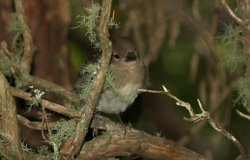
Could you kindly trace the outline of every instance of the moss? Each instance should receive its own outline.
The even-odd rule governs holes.
[[[249,80],[248,76],[245,76],[241,78],[238,83],[238,95],[235,101],[237,103],[241,103],[243,106],[248,107],[249,107],[250,103],[250,78]]]
[[[44,146],[46,145],[42,146],[36,149],[37,151],[37,153],[42,154],[48,154],[49,150],[48,146]]]
[[[79,95],[80,100],[84,102],[87,98],[89,94],[89,93],[93,87],[93,81],[97,73],[99,67],[98,64],[86,64],[88,65],[83,65],[83,66],[80,73],[80,77],[77,81],[75,86],[77,91]],[[104,86],[104,90],[107,89],[113,90],[114,92],[116,91],[114,83],[115,79],[113,75],[112,74],[112,69],[110,68],[107,76],[106,77],[105,83]]]
[[[34,154],[35,153],[35,149],[34,149],[30,147],[26,144],[23,142],[21,144],[22,149],[28,154]]]
[[[12,45],[12,47],[14,50],[16,55],[17,61],[18,63],[21,59],[22,54],[23,56],[24,48],[24,44],[23,35],[22,35],[24,30],[24,26],[23,25],[18,18],[14,16],[14,17],[11,24],[11,30],[14,34]]]
[[[111,18],[108,25],[109,25],[109,29],[114,29],[112,28],[117,29],[121,26],[120,25],[119,23],[115,21]]]
[[[77,16],[78,21],[78,25],[75,27],[73,28],[79,28],[79,27],[84,29],[85,31],[85,33],[92,45],[93,44],[96,48],[100,48],[100,43],[98,42],[96,33],[97,23],[98,22],[100,17],[99,14],[101,7],[99,4],[95,3],[89,8],[85,8],[83,13],[82,14]]]
[[[34,88],[33,86],[29,86],[29,89],[31,89],[30,94],[31,92],[32,97],[31,97],[32,99],[28,101],[26,101],[28,107],[28,111],[29,111],[33,108],[39,107],[39,105],[42,99],[42,96],[46,93],[42,91],[42,90]]]
[[[49,137],[49,142],[51,143],[55,143],[58,147],[58,149],[61,145],[62,141],[69,139],[71,136],[75,131],[75,121],[73,120],[67,121],[64,119],[62,119],[57,122],[56,121],[56,126],[52,128],[50,129],[52,129],[54,133]]]
[[[98,23],[100,19],[100,15],[101,7],[98,3],[94,3],[88,8],[84,8],[84,12],[76,17],[78,19],[77,22],[78,23],[76,27],[73,27],[73,29],[78,28],[82,28],[85,30],[85,34],[91,43],[96,49],[101,50],[100,45],[100,41],[99,43],[97,36],[98,30]],[[120,24],[113,20],[115,19],[110,18],[109,23],[109,29],[116,28],[114,29],[118,29]]]
[[[0,62],[0,69],[7,77],[11,77],[14,73],[14,70],[9,62],[9,60],[6,56],[2,56],[4,57],[1,57]]]
[[[241,45],[239,37],[240,29],[239,27],[231,25],[227,25],[229,26],[225,26],[225,31],[222,35],[217,38],[216,49],[217,52],[221,61],[222,65],[226,67],[230,72],[234,72],[239,70],[243,68],[245,65],[244,58],[243,49]]]
[[[84,102],[86,99],[90,91],[93,87],[93,80],[97,73],[98,64],[89,64],[87,65],[83,65],[80,73],[80,77],[77,81],[75,87],[79,95],[80,100]]]

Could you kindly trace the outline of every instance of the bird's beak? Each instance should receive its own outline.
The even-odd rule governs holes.
[[[128,62],[135,61],[136,59],[136,54],[135,56],[134,52],[129,52],[126,56],[126,57],[125,61]]]

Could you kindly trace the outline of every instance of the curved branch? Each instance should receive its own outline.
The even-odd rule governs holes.
[[[74,137],[65,143],[64,147],[62,148],[61,153],[67,157],[72,158],[76,155],[80,149],[82,145],[83,141],[85,137],[94,112],[95,107],[97,103],[104,84],[104,81],[107,73],[112,51],[112,44],[110,40],[108,39],[109,35],[108,29],[108,25],[111,9],[112,0],[103,0],[98,31],[99,31],[99,38],[102,51],[102,55],[100,61],[100,68],[93,83],[93,88],[88,97],[82,110],[81,116],[79,121],[76,127],[76,129]]]
[[[226,10],[228,13],[238,24],[243,25],[243,23],[242,19],[235,14],[229,6],[225,0],[220,0],[220,1],[222,5]]]
[[[159,137],[149,135],[143,132],[127,132],[124,137],[124,133],[118,133],[116,132],[112,134],[105,134],[94,140],[86,143],[83,147],[77,159],[83,159],[87,160],[92,159],[92,160],[97,159],[119,156],[137,155],[143,158],[156,159],[164,159],[179,160],[183,159],[188,160],[202,160],[206,158],[185,148],[180,146],[169,140],[164,139]]]
[[[171,98],[176,101],[176,105],[179,106],[184,107],[189,113],[190,118],[183,117],[185,118],[183,119],[194,123],[204,120],[207,120],[213,129],[224,136],[234,144],[238,149],[240,153],[240,156],[237,158],[242,160],[245,159],[246,155],[246,151],[245,149],[239,141],[229,132],[223,128],[220,124],[215,122],[212,117],[211,117],[209,112],[205,111],[199,99],[197,99],[201,112],[202,113],[196,114],[194,111],[192,107],[189,103],[186,102],[181,100],[175,96],[163,85],[163,91],[150,90],[146,89],[141,89],[138,91],[143,92],[154,93],[159,94],[163,94]]]
[[[188,149],[178,145],[174,142],[163,138],[147,134],[146,132],[136,130],[126,126],[120,125],[114,122],[113,122],[106,118],[101,116],[95,116],[91,125],[95,127],[105,129],[106,133],[100,136],[89,142],[85,143],[77,159],[86,159],[91,160],[119,156],[137,155],[143,158],[152,159],[164,159],[179,160],[183,159],[188,160],[201,160],[205,159],[203,156]]]

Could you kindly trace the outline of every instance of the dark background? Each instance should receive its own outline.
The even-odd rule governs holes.
[[[196,112],[200,112],[197,102],[198,97],[205,109],[210,112],[211,116],[235,136],[249,152],[250,148],[250,121],[242,118],[236,113],[236,108],[245,113],[248,106],[242,107],[242,97],[243,91],[239,89],[245,76],[245,63],[243,49],[240,39],[240,34],[238,26],[217,0],[147,0],[128,0],[124,1],[114,0],[113,5],[114,20],[119,23],[119,29],[110,29],[110,36],[115,37],[120,35],[129,37],[134,43],[148,66],[151,84],[149,88],[162,91],[162,85],[166,86],[172,93],[181,99],[190,103]],[[92,2],[88,0],[73,0],[69,1],[51,0],[35,0],[31,1],[25,0],[24,2],[26,17],[33,36],[34,42],[36,47],[32,70],[32,74],[61,85],[72,91],[74,82],[82,65],[97,52],[86,36],[84,28],[78,27],[79,21],[77,17],[83,13],[84,8]],[[174,101],[163,95],[142,93],[135,102],[122,116],[125,121],[135,127],[150,133],[171,139],[197,152],[205,155],[210,159],[235,159],[239,153],[237,149],[231,142],[211,128],[207,122],[199,122],[195,125],[182,119],[189,116],[185,109],[175,105]],[[10,27],[14,22],[13,15],[13,2],[9,0],[0,0],[0,41],[6,40],[11,47],[13,37],[19,32],[15,24],[14,29]],[[237,3],[233,0],[229,0],[227,4],[238,14]]]

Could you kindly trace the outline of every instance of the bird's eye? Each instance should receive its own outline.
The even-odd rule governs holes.
[[[116,53],[114,53],[113,57],[117,60],[121,59],[120,58],[120,56]]]

